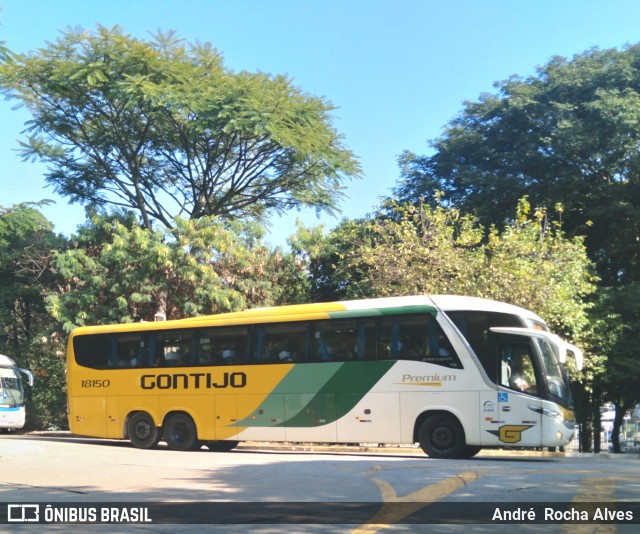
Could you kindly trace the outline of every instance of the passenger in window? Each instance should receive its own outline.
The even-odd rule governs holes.
[[[213,361],[211,346],[209,345],[202,345],[199,357],[198,358],[198,363],[201,365],[212,365]]]
[[[117,367],[122,368],[126,368],[135,367],[137,364],[137,360],[136,356],[135,349],[131,348],[127,353],[123,353],[118,356]]]
[[[334,358],[340,360],[353,360],[355,356],[355,351],[350,348],[348,340],[342,340],[339,344],[335,351]]]
[[[523,370],[521,362],[513,362],[511,366],[511,375],[509,379],[509,385],[512,389],[516,389],[520,391],[527,391],[529,387],[528,383],[524,377]]]
[[[530,354],[527,350],[522,350],[515,353],[511,365],[511,374],[509,380],[509,386],[514,389],[532,394],[536,393],[535,373],[534,372]]]
[[[171,351],[165,353],[164,358],[166,367],[167,366],[175,366],[179,365],[180,356],[179,349],[176,348],[176,349],[169,350]]]
[[[236,354],[235,346],[230,344],[229,348],[223,350],[222,356],[225,364],[232,364],[235,362]]]

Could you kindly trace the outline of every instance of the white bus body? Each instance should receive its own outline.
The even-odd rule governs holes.
[[[33,386],[33,376],[28,370],[18,368],[12,359],[4,355],[0,355],[0,429],[20,429],[24,427],[26,415],[24,401],[24,389],[22,381],[21,372],[27,376],[29,386]]]

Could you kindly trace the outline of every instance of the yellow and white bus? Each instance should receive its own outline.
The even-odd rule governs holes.
[[[231,450],[241,441],[418,444],[429,456],[438,458],[471,457],[484,447],[554,447],[566,445],[573,436],[575,425],[569,384],[564,368],[568,349],[579,359],[580,351],[549,332],[540,317],[521,308],[487,300],[452,296],[413,296],[285,306],[163,322],[83,327],[73,330],[68,343],[67,371],[70,432],[79,435],[132,440],[134,447],[154,448],[162,438],[172,450],[194,450],[205,444],[212,450]]]

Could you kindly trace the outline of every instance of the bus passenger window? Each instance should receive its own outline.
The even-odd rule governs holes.
[[[356,359],[358,343],[357,325],[355,321],[346,321],[339,320],[335,321],[321,321],[315,324],[314,353],[314,360],[319,361],[348,361]]]
[[[96,369],[105,369],[109,368],[109,364],[111,349],[111,342],[109,334],[91,334],[87,335],[76,336],[73,341],[74,356],[77,364],[86,367]]]
[[[119,368],[127,368],[140,367],[146,364],[146,358],[147,352],[142,334],[121,334],[114,337],[116,352],[115,356],[114,367]]]
[[[379,335],[378,358],[403,359],[421,361],[450,368],[462,368],[462,364],[449,340],[433,316],[419,314],[421,315],[403,315],[392,317],[387,317],[381,320],[379,328]]]
[[[156,336],[155,343],[154,366],[161,367],[184,366],[191,364],[192,360],[193,348],[192,343],[194,340],[193,332],[189,330],[180,332],[159,332]]]
[[[198,351],[194,358],[197,365],[222,365],[243,364],[248,361],[249,333],[249,329],[243,325],[239,327],[217,327],[204,329],[199,332],[199,341],[196,345]]]
[[[306,360],[309,334],[309,322],[292,322],[288,323],[259,325],[255,328],[254,339],[254,348],[252,360],[256,363],[292,363]]]

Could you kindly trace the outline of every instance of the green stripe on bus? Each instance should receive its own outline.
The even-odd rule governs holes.
[[[419,314],[430,314],[435,315],[437,311],[435,307],[426,305],[417,305],[415,306],[405,306],[384,308],[368,309],[349,310],[328,312],[329,317],[333,319],[347,319],[363,317],[394,315]]]
[[[288,419],[280,426],[293,427],[312,427],[331,423],[342,417],[352,409],[390,369],[397,362],[386,360],[388,361],[360,362],[345,362],[339,369],[300,411]]]
[[[300,364],[294,365],[273,390],[269,394],[255,411],[247,417],[237,422],[232,426],[281,426],[285,408],[284,403],[287,396],[293,401],[293,397],[320,391],[325,385],[339,370],[343,364],[339,362],[329,362],[318,364]],[[267,413],[281,416],[273,419],[281,419],[270,424],[256,423],[256,415],[260,413]]]
[[[295,365],[272,392],[253,413],[232,425],[246,427],[261,426],[312,427],[332,423],[350,411],[390,369],[396,361],[354,362]],[[284,421],[277,421],[278,417],[271,423],[266,423],[264,417],[257,418],[258,413],[280,414],[284,410]]]

